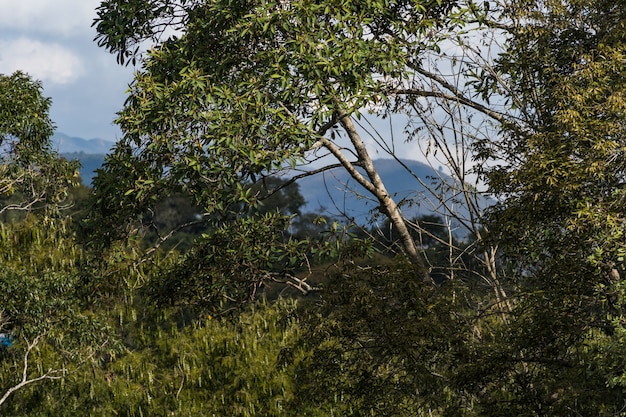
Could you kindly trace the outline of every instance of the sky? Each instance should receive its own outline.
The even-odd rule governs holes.
[[[114,56],[96,45],[93,40],[97,33],[91,25],[96,15],[95,8],[100,4],[100,0],[0,0],[0,74],[9,75],[19,69],[42,82],[45,95],[52,98],[51,115],[58,132],[87,139],[96,138],[114,141],[121,137],[121,132],[113,123],[117,111],[122,109],[126,90],[133,77],[133,68],[118,65]]]

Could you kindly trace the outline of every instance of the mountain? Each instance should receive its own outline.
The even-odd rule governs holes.
[[[459,216],[466,218],[469,212],[466,203],[446,185],[454,184],[454,180],[440,170],[435,170],[430,166],[421,162],[410,160],[402,160],[403,167],[398,161],[391,159],[376,159],[374,164],[392,197],[399,203],[405,217],[412,218],[434,213],[445,215],[440,203],[441,198],[447,201]],[[344,214],[359,224],[368,224],[378,213],[378,203],[342,168],[335,168],[324,173],[301,179],[298,183],[300,192],[307,203],[303,210],[342,218]],[[84,184],[90,185],[97,169],[102,166],[105,156],[115,143],[101,139],[87,139],[72,137],[62,133],[56,133],[53,137],[53,146],[67,159],[78,159],[82,165],[80,172]],[[491,199],[480,197],[478,205],[483,209],[494,203]],[[425,185],[434,190],[440,196],[436,198],[426,189]]]
[[[107,154],[115,144],[114,142],[98,138],[89,139],[85,139],[78,137],[72,137],[63,133],[58,132],[53,135],[52,140],[53,146],[55,150],[62,154],[69,153],[78,153],[82,152],[86,154]]]
[[[52,140],[53,148],[56,150],[64,157],[71,160],[78,159],[81,163],[80,173],[83,184],[90,185],[95,174],[95,170],[101,167],[104,161],[105,156],[115,144],[113,142],[98,138],[90,139],[85,139],[78,137],[72,137],[63,133],[58,132],[53,135]]]
[[[87,154],[83,152],[67,152],[60,155],[69,160],[79,160],[81,164],[81,167],[79,171],[83,185],[92,186],[92,181],[96,174],[96,170],[102,167],[105,158],[105,154]]]
[[[374,164],[389,193],[401,207],[404,217],[413,218],[435,213],[441,216],[447,214],[439,201],[446,201],[455,214],[463,218],[468,218],[469,212],[467,205],[462,196],[453,191],[454,180],[440,169],[436,170],[422,162],[410,160],[402,160],[403,167],[398,161],[391,159],[376,159]],[[379,213],[378,204],[365,189],[349,176],[343,168],[334,169],[299,181],[301,193],[307,202],[304,210],[340,217],[346,216],[359,224],[367,224]],[[493,204],[493,201],[485,197],[478,197],[478,206],[483,209]],[[427,190],[427,186],[436,193],[437,197]],[[466,235],[465,231],[459,230],[459,235]]]

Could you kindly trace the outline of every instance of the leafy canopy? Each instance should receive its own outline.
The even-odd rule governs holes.
[[[104,1],[100,6],[95,24],[99,33],[97,41],[122,60],[135,56],[133,48],[142,40],[155,38],[166,26],[180,29],[178,34],[155,44],[142,60],[142,67],[131,86],[128,99],[117,121],[125,135],[94,184],[104,218],[109,217],[109,231],[135,213],[148,210],[157,195],[177,190],[185,191],[208,213],[222,213],[239,201],[255,206],[258,197],[249,186],[262,176],[281,172],[309,158],[330,154],[336,161],[325,166],[341,165],[381,202],[381,209],[403,233],[405,246],[419,264],[417,252],[396,206],[373,167],[370,156],[351,119],[363,109],[381,105],[388,110],[393,100],[404,100],[398,88],[410,85],[420,65],[420,53],[436,48],[438,28],[454,27],[464,14],[455,1],[388,1],[384,0],[312,2],[308,0],[280,2],[226,0],[211,2]],[[366,175],[359,173],[355,166],[364,166]]]
[[[55,209],[60,207],[60,203],[66,199],[70,187],[78,183],[77,162],[69,162],[59,157],[52,149],[50,139],[53,133],[54,126],[49,117],[50,99],[43,96],[41,83],[33,80],[25,73],[17,72],[9,76],[0,74],[0,214],[12,210],[24,211],[39,208]]]

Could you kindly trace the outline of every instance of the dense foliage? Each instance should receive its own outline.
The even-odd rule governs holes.
[[[511,0],[482,3],[443,1],[359,1],[105,0],[97,10],[98,43],[117,55],[120,62],[139,61],[141,65],[118,120],[124,134],[89,190],[77,186],[75,164],[58,157],[48,146],[53,127],[40,84],[21,73],[0,77],[0,265],[0,414],[20,416],[172,416],[535,416],[622,415],[626,406],[625,245],[624,234],[626,7],[607,0]],[[390,195],[371,162],[371,150],[362,138],[369,134],[394,157],[395,139],[366,131],[367,112],[379,118],[406,116],[405,137],[444,163],[457,182],[444,184],[420,179],[438,199],[441,212],[407,220],[399,208],[422,202]],[[297,179],[341,166],[380,204],[378,222],[359,226],[304,212]],[[485,212],[477,202],[478,189],[465,183],[472,173],[496,200]],[[155,44],[146,54],[138,48],[148,40]]]
[[[325,162],[322,171],[340,165],[379,202],[381,211],[398,230],[403,248],[428,281],[427,271],[398,208],[375,169],[368,149],[354,122],[363,108],[381,107],[381,115],[406,102],[419,90],[410,81],[419,70],[419,56],[434,48],[440,35],[430,36],[441,28],[454,27],[465,11],[455,8],[457,2],[401,1],[391,5],[384,1],[345,1],[318,3],[308,1],[274,2],[234,2],[228,0],[213,2],[183,1],[163,4],[149,1],[106,1],[101,4],[96,22],[99,44],[117,55],[120,60],[133,56],[133,46],[157,36],[164,26],[178,27],[185,33],[157,43],[144,58],[118,122],[125,136],[108,160],[95,188],[102,191],[101,211],[115,225],[124,224],[132,214],[150,209],[156,196],[181,187],[207,214],[222,213],[238,203],[255,204],[258,197],[248,185],[269,174],[278,174],[328,154],[333,163]],[[116,208],[110,206],[103,198],[113,195]],[[137,16],[136,10],[153,11]]]
[[[0,331],[7,342],[0,349],[0,406],[17,390],[45,380],[60,379],[89,362],[107,344],[114,345],[105,322],[99,320],[82,296],[83,282],[82,271],[88,257],[76,243],[72,218],[76,211],[67,211],[78,195],[73,192],[78,183],[75,173],[77,163],[64,160],[51,150],[50,138],[54,129],[48,115],[50,100],[43,97],[41,85],[19,71],[11,76],[0,76],[0,144],[2,148],[0,167],[2,173],[0,195],[0,265],[0,292],[2,299],[0,310]]]
[[[626,34],[626,8],[613,2],[546,1],[520,8],[511,18],[514,28],[506,51],[497,59],[496,68],[511,88],[511,103],[519,107],[520,125],[504,127],[499,152],[491,157],[501,159],[499,166],[488,171],[486,176],[491,190],[504,198],[490,213],[493,232],[514,269],[509,278],[518,295],[511,313],[514,319],[506,334],[518,352],[512,352],[527,368],[514,370],[526,379],[518,388],[523,394],[511,399],[520,409],[551,410],[552,414],[563,414],[569,408],[588,415],[599,407],[617,411],[623,407],[624,389],[612,367],[605,370],[602,356],[596,349],[612,349],[622,345],[623,323],[624,227],[624,151],[626,143],[625,101],[626,57],[623,39]]]
[[[16,72],[10,76],[0,75],[0,215],[7,216],[11,213],[35,210],[55,210],[67,198],[67,189],[77,183],[77,163],[66,161],[53,151],[50,142],[54,126],[49,117],[50,99],[43,96],[41,84],[32,80],[29,76],[20,72]]]

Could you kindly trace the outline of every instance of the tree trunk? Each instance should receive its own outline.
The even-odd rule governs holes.
[[[346,131],[357,153],[359,162],[365,170],[369,180],[366,185],[363,182],[364,178],[359,175],[358,177],[353,174],[356,170],[348,170],[355,179],[376,197],[380,204],[380,209],[389,219],[396,232],[399,234],[403,249],[413,264],[416,265],[424,280],[429,283],[434,283],[430,274],[429,270],[426,266],[412,237],[398,206],[388,193],[383,182],[375,168],[372,160],[350,116],[345,113],[340,120],[341,125]]]

